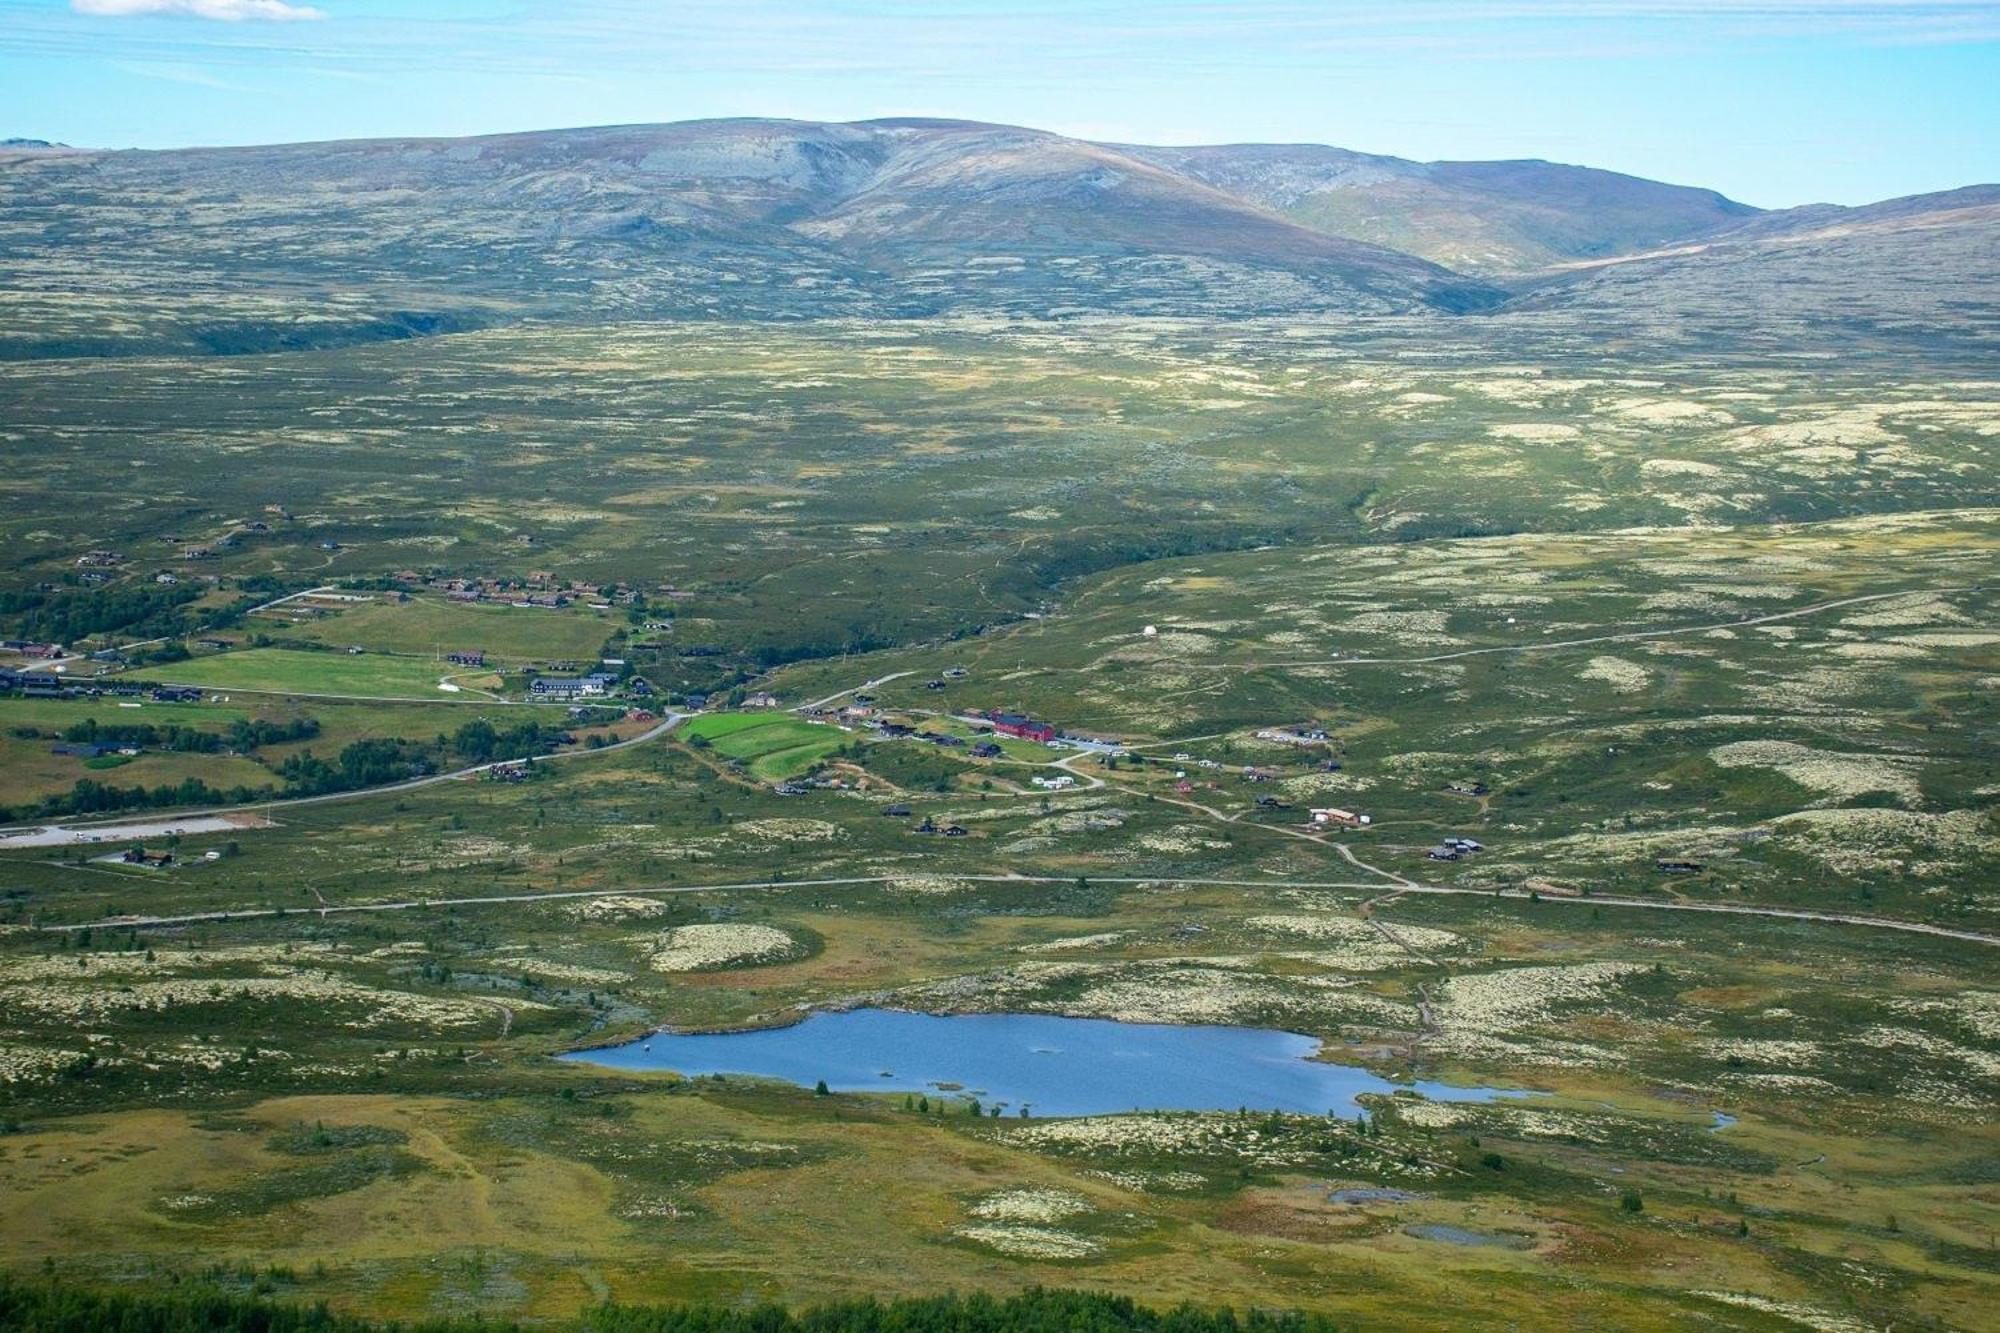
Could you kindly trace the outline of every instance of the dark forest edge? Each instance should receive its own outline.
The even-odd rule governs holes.
[[[712,1305],[600,1306],[571,1323],[537,1326],[586,1333],[928,1333],[1273,1333],[1333,1333],[1339,1326],[1319,1316],[1283,1312],[1207,1310],[1187,1305],[1160,1311],[1120,1296],[1039,1287],[1006,1298],[982,1294],[851,1301],[792,1310],[774,1304],[745,1309]],[[0,1274],[0,1329],[23,1333],[237,1333],[486,1333],[520,1326],[474,1319],[383,1322],[331,1312],[323,1305],[296,1305],[225,1292],[210,1286],[109,1290],[53,1281],[26,1281]]]
[[[52,794],[30,805],[0,808],[0,820],[12,821],[116,814],[127,811],[192,809],[331,795],[393,785],[441,773],[454,764],[469,767],[505,759],[546,754],[577,739],[564,726],[533,720],[502,729],[480,718],[432,741],[374,737],[347,744],[331,762],[308,750],[288,756],[275,770],[282,783],[219,789],[195,777],[151,787],[120,787],[94,779],[79,779],[68,792]],[[140,740],[163,734],[159,728],[89,726],[66,728],[62,735],[67,741]],[[240,724],[228,734],[274,744],[273,736],[287,740],[308,739],[299,725]],[[255,745],[237,745],[237,753],[248,753]]]

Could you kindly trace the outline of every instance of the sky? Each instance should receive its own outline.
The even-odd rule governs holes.
[[[1706,187],[1763,207],[1871,200],[2000,179],[2000,0],[907,0],[0,0],[0,133],[94,147],[167,147],[501,131],[750,115],[829,120],[924,114],[1028,125],[1088,138],[1144,143],[1313,142],[1420,159],[1547,158]]]

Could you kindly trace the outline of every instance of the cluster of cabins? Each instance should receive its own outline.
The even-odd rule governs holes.
[[[973,714],[989,721],[995,733],[1033,742],[1045,744],[1056,739],[1058,735],[1057,728],[1052,724],[1018,713],[990,711]]]
[[[73,757],[86,760],[109,756],[136,756],[143,752],[141,746],[125,742],[62,742],[51,746],[52,755]]]
[[[0,668],[0,693],[18,693],[30,698],[137,698],[145,695],[158,702],[201,702],[204,692],[194,687],[161,686],[148,687],[137,683],[79,683],[51,673]]]
[[[969,830],[956,822],[939,826],[931,816],[927,815],[910,830],[913,834],[942,836],[955,838],[969,836]],[[910,806],[898,803],[887,806],[883,812],[885,816],[895,818],[910,818],[913,812]]]
[[[1467,855],[1476,854],[1484,850],[1483,844],[1474,839],[1462,837],[1446,837],[1426,852],[1428,858],[1434,861],[1455,862]]]
[[[832,790],[846,790],[851,785],[846,779],[829,776],[814,776],[777,783],[772,789],[774,794],[782,796],[801,796],[817,789]]]
[[[875,716],[874,698],[861,694],[842,709],[811,709],[806,715],[823,720],[858,723],[886,739],[912,738],[952,747],[966,746],[962,738]],[[1044,744],[1062,739],[1055,725],[1024,714],[1001,711],[976,711],[965,715],[990,724],[992,733]],[[1309,827],[1363,829],[1373,826],[1371,814],[1334,807],[1311,808]],[[1303,747],[1328,743],[1326,731],[1316,727],[1268,728],[1255,733],[1259,739]],[[1432,861],[1455,862],[1486,850],[1475,838],[1453,836],[1444,838],[1425,852]],[[773,789],[779,795],[801,795],[816,787],[845,785],[837,780],[803,779],[779,784]],[[1048,791],[1061,791],[1075,786],[1075,777],[1066,774],[1031,777],[1030,785]],[[911,832],[949,837],[969,836],[961,825],[939,826],[928,816]],[[1484,782],[1463,780],[1447,783],[1444,789],[1455,796],[1484,797],[1489,789]],[[1004,753],[999,745],[988,739],[971,746],[969,753],[978,758],[998,758]],[[1253,765],[1241,769],[1242,780],[1255,783],[1274,780],[1279,774]],[[1699,863],[1661,860],[1657,868],[1667,873],[1686,873],[1701,870]],[[1255,800],[1259,809],[1284,810],[1290,807],[1277,796],[1263,795]],[[745,700],[745,707],[775,707],[777,700],[761,693]],[[883,813],[894,818],[914,817],[907,804],[890,804]],[[1184,780],[1175,789],[1186,793],[1192,787]],[[1214,760],[1203,760],[1202,767],[1220,767]],[[1328,760],[1324,768],[1339,769],[1338,761]],[[1175,761],[1190,761],[1189,755],[1175,754]]]
[[[81,694],[81,687],[68,683],[61,677],[45,673],[16,671],[8,669],[0,669],[0,691],[17,692],[32,697],[74,697]]]
[[[577,676],[539,676],[530,681],[529,695],[536,700],[570,700],[606,697],[623,682],[624,693],[645,699],[653,694],[653,687],[642,677],[634,676],[626,680],[623,674],[624,662],[607,660],[598,670]]]
[[[864,728],[885,739],[911,739],[923,741],[945,748],[966,748],[969,744],[964,738],[944,732],[925,731],[911,725],[882,718],[872,718],[863,722]],[[999,752],[996,746],[990,748],[995,753]]]
[[[639,592],[622,582],[610,586],[608,599],[602,586],[575,580],[559,580],[547,571],[533,571],[524,579],[428,577],[414,570],[402,570],[393,577],[403,586],[442,594],[449,600],[468,603],[489,602],[520,607],[560,608],[579,602],[601,607],[635,602]]]
[[[1313,725],[1293,728],[1264,728],[1255,733],[1256,739],[1283,744],[1302,747],[1327,744],[1330,737],[1324,728]]]
[[[878,714],[873,696],[857,694],[851,702],[837,709],[815,708],[804,710],[806,718],[843,725],[858,725],[885,739],[916,739],[947,748],[964,748],[971,757],[982,759],[1002,758],[1004,750],[992,739],[969,742],[963,737],[942,731],[928,730]],[[990,729],[990,733],[1046,744],[1059,740],[1059,734],[1054,725],[1020,714],[1004,712],[974,712],[965,716],[979,720],[974,730]],[[745,699],[743,708],[776,707],[779,701],[763,693]]]
[[[257,520],[236,523],[217,537],[206,540],[179,533],[162,533],[156,539],[159,544],[177,547],[176,558],[182,561],[206,561],[216,558],[218,552],[237,550],[249,538],[270,533],[272,529],[270,522]],[[102,582],[106,577],[101,571],[128,563],[125,554],[112,550],[92,550],[77,559],[77,565],[86,569],[85,579]],[[266,506],[266,512],[289,520],[290,514],[280,506]],[[155,582],[170,583],[179,581],[172,574],[163,572],[155,576]],[[327,551],[342,549],[340,542],[324,541],[318,544]]]
[[[619,679],[618,674],[601,670],[580,676],[545,676],[533,678],[528,691],[533,698],[562,700],[606,696]]]

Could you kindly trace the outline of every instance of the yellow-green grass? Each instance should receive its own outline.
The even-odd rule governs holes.
[[[439,699],[449,693],[440,690],[440,682],[448,677],[466,689],[497,688],[498,678],[488,673],[469,674],[426,658],[397,657],[373,653],[316,652],[271,648],[257,648],[196,659],[146,673],[175,683],[225,691],[235,689],[273,693],[320,694],[361,698]]]
[[[970,1288],[1001,1292],[1040,1282],[1143,1295],[1147,1302],[1303,1306],[1378,1325],[1687,1327],[1677,1290],[1741,1291],[1823,1307],[1827,1299],[1791,1274],[1769,1239],[1736,1240],[1713,1224],[1713,1207],[1655,1202],[1644,1217],[1621,1217],[1612,1200],[1583,1194],[1521,1202],[1496,1193],[1351,1207],[1330,1205],[1326,1191],[1342,1174],[1288,1173],[1220,1193],[1139,1193],[1074,1161],[1035,1156],[935,1119],[782,1090],[720,1090],[698,1097],[637,1093],[560,1105],[547,1092],[489,1103],[427,1097],[301,1096],[265,1101],[219,1119],[171,1109],[47,1122],[10,1141],[0,1157],[0,1226],[15,1238],[16,1262],[112,1267],[187,1253],[291,1270],[299,1295],[352,1311],[411,1318],[460,1302],[514,1318],[570,1315],[608,1296],[629,1303],[745,1294],[794,1301]],[[1088,1204],[1104,1249],[1084,1263],[1006,1257],[955,1236],[976,1201],[1012,1189],[1059,1190]],[[265,1184],[332,1158],[287,1154],[276,1146],[298,1125],[394,1134],[417,1170],[236,1215],[203,1200],[255,1199]],[[626,1145],[710,1153],[744,1142],[784,1146],[771,1165],[662,1176]],[[1857,1245],[1837,1224],[1853,1203],[1821,1189],[1795,1200],[1805,1221],[1771,1229],[1791,1246]],[[1402,1230],[1418,1222],[1524,1236],[1534,1248],[1522,1251],[1422,1243]],[[1909,1307],[1957,1323],[1976,1316],[1978,1291],[1960,1281],[1908,1294]],[[1874,1185],[1865,1206],[1917,1215],[1927,1194]],[[1858,1242],[1869,1257],[1923,1263],[1921,1252],[1888,1239]]]
[[[67,791],[84,776],[115,787],[153,786],[194,776],[218,788],[267,786],[277,781],[274,771],[286,758],[306,750],[330,757],[355,741],[385,737],[425,740],[452,732],[475,717],[485,716],[501,726],[513,722],[518,711],[496,703],[488,710],[427,701],[403,703],[320,699],[292,702],[275,697],[244,694],[234,702],[162,703],[149,700],[49,700],[0,697],[0,806],[17,805]],[[175,753],[149,747],[141,755],[95,769],[78,758],[50,753],[64,731],[90,720],[106,730],[144,726],[189,728],[221,734],[233,723],[252,719],[284,722],[306,716],[320,723],[319,734],[304,740],[261,746],[251,755]],[[44,733],[34,738],[13,734],[20,728]]]
[[[1329,911],[1333,896],[1161,883],[1125,891],[948,883],[939,883],[704,897],[655,918],[580,920],[569,901],[465,911],[461,935],[434,935],[425,912],[319,920],[305,909],[281,920],[147,934],[147,947],[214,950],[215,965],[171,964],[189,975],[243,967],[221,950],[261,940],[264,966],[295,966],[428,991],[412,970],[427,949],[466,979],[544,973],[535,1001],[568,1006],[558,1026],[523,1008],[506,1042],[490,1028],[395,1038],[438,1054],[395,1060],[302,1014],[276,1022],[202,1004],[196,974],[175,1028],[153,1016],[115,1021],[104,1083],[50,1083],[87,1122],[26,1106],[27,1134],[0,1138],[0,1231],[47,1211],[54,1222],[18,1247],[25,1262],[136,1267],[176,1247],[307,1273],[299,1295],[383,1314],[410,1314],[469,1297],[452,1276],[471,1261],[510,1278],[495,1314],[565,1314],[604,1296],[575,1276],[587,1269],[619,1300],[667,1299],[727,1290],[788,1298],[1060,1282],[1174,1299],[1310,1306],[1373,1326],[1436,1325],[1452,1290],[1475,1290],[1496,1325],[1536,1326],[1554,1308],[1589,1326],[1668,1326],[1673,1288],[1744,1292],[1842,1311],[1843,1281],[1810,1257],[1837,1254],[1887,1276],[1880,1305],[1976,1327],[1979,1178],[1963,1176],[1984,1131],[1965,1114],[1902,1097],[1807,1098],[1741,1083],[1701,1044],[1728,1033],[1814,1031],[1830,1071],[1874,1058],[1866,1041],[1825,1037],[1833,1006],[1852,1004],[1856,1028],[1908,977],[1910,998],[1947,998],[1978,982],[1981,956],[1923,941],[1877,946],[1839,930],[1659,916],[1593,923],[1585,908],[1421,898],[1377,906],[1389,923],[1447,927],[1476,945],[1441,962],[1453,977],[1611,959],[1667,966],[1667,977],[1506,1035],[1511,1042],[1615,1044],[1621,1060],[1603,1070],[1445,1055],[1419,1075],[1545,1090],[1523,1116],[1435,1134],[1388,1116],[1390,1154],[1503,1155],[1506,1172],[1401,1179],[1426,1199],[1330,1208],[1328,1188],[1383,1182],[1332,1156],[1285,1171],[1214,1169],[1211,1187],[1144,1193],[1094,1173],[1136,1165],[1119,1157],[1035,1154],[854,1100],[730,1084],[698,1096],[606,1093],[626,1077],[543,1059],[563,1042],[634,1034],[654,1024],[730,1026],[830,1000],[1045,961],[1074,965],[1141,962],[1158,978],[1207,953],[1236,973],[1273,941],[1246,917]],[[117,886],[121,906],[264,901],[261,877],[302,857],[329,898],[372,856],[378,877],[348,888],[411,894],[438,867],[483,857],[521,861],[532,884],[566,889],[662,882],[640,862],[604,863],[603,818],[657,820],[620,854],[646,857],[673,838],[671,815],[632,802],[643,759],[615,757],[519,789],[466,783],[391,803],[301,811],[200,876],[122,882],[95,871],[64,872],[79,893]],[[303,1163],[263,1147],[273,1129],[311,1121],[399,1127],[431,1169],[243,1214],[207,1205],[162,1212],[163,1198],[260,1198]],[[246,1106],[318,1063],[400,1093],[376,1105],[324,1095],[253,1107],[254,1130],[187,1113],[129,1122],[109,1097],[138,1053],[234,1051],[247,1042],[290,1053],[213,1073],[167,1065],[178,1107]],[[953,1235],[979,1196],[1024,1185],[1072,1189],[1096,1203],[1107,1249],[1077,1264],[1008,1259]],[[810,958],[665,980],[647,970],[635,932],[694,919],[723,902],[739,919],[810,928],[824,943]],[[811,1160],[689,1176],[665,1169],[685,1142],[803,1144]],[[1342,1055],[1392,1070],[1434,1048],[1378,1032],[1365,1038],[1315,1026]],[[1443,1246],[1405,1234],[1418,1222],[1532,1237],[1535,1250]],[[1356,988],[1408,1002],[1437,970],[1418,964],[1356,974]],[[561,966],[620,972],[612,1030],[594,1026],[577,990],[605,984]],[[574,782],[588,849],[525,816],[530,803],[559,817]],[[846,801],[743,796],[746,809],[839,818]],[[277,952],[332,933],[348,940],[347,963]],[[445,1099],[436,1079],[493,1079],[491,1096]],[[1021,954],[1021,946],[1116,932],[1106,944]],[[707,770],[663,746],[659,779]],[[1906,1050],[1882,1061],[1885,1083],[1903,1080],[1918,1057]],[[848,822],[847,841],[894,829],[867,813]],[[1742,1117],[1723,1135],[1698,1128],[1711,1106]],[[1765,1154],[1769,1164],[1706,1157],[1689,1145]],[[1577,1137],[1534,1127],[1541,1115],[1579,1118]],[[1923,951],[1864,961],[1848,944]],[[1076,1002],[1057,987],[1031,995],[1034,1008]],[[1771,964],[1781,938],[1813,965]],[[1621,1188],[1645,1195],[1642,1216],[1618,1211]],[[668,864],[684,880],[739,872]],[[1303,974],[1275,964],[1258,969],[1277,986]],[[471,1039],[485,1058],[469,1063],[451,1051]],[[711,719],[746,740],[762,727]],[[473,866],[480,890],[495,892],[491,869]],[[715,855],[717,824],[693,831]]]
[[[33,699],[0,695],[0,730],[28,727],[58,731],[93,719],[100,727],[148,725],[196,727],[205,730],[219,730],[233,722],[263,715],[256,701],[225,704],[206,699],[199,704],[162,703],[144,699],[114,700]]]
[[[52,753],[53,742],[0,735],[0,796],[0,805],[17,805],[70,791],[82,778],[119,788],[148,787],[179,783],[193,777],[221,791],[240,786],[259,788],[275,783],[272,772],[254,760],[238,756],[150,750],[113,765],[94,764],[73,756]]]
[[[286,631],[292,637],[343,647],[356,644],[371,651],[429,657],[460,651],[484,651],[488,661],[516,663],[595,660],[617,623],[606,615],[586,608],[525,608],[494,604],[467,604],[426,597],[399,602],[382,598]]]

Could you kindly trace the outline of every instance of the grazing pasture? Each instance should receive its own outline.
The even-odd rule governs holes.
[[[720,714],[695,718],[685,725],[683,732],[691,740],[707,741],[714,753],[744,763],[751,775],[766,781],[781,780],[803,772],[847,743],[848,737],[836,727],[803,721],[785,714]]]
[[[339,649],[357,645],[371,652],[440,660],[453,652],[481,651],[491,665],[595,662],[608,636],[620,625],[606,614],[576,607],[558,609],[450,601],[420,595],[403,603],[383,598],[287,629],[286,636]]]
[[[236,690],[268,694],[397,699],[435,699],[441,697],[440,682],[448,682],[467,692],[482,692],[499,687],[499,677],[488,670],[460,668],[428,657],[398,657],[380,653],[316,652],[276,648],[253,648],[189,660],[153,673],[174,683],[226,692]]]

